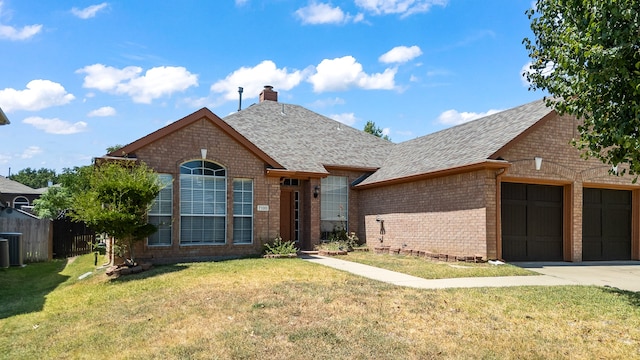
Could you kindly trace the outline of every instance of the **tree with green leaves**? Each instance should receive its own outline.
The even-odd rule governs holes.
[[[11,174],[8,178],[12,180],[35,189],[47,187],[49,182],[55,183],[58,181],[57,176],[55,170],[43,168],[37,170],[32,168],[28,167],[14,174]]]
[[[376,126],[375,122],[371,121],[367,121],[363,130],[365,132],[386,140],[391,141],[390,137],[389,136],[385,134],[383,136],[383,129],[379,127]]]
[[[118,150],[125,146],[121,145],[117,144],[117,145],[110,146],[106,148],[107,155],[108,154],[114,152],[117,150]]]
[[[89,186],[88,190],[73,194],[70,215],[73,220],[84,222],[98,233],[106,233],[114,237],[117,245],[128,250],[129,257],[132,263],[135,261],[134,246],[137,241],[141,240],[154,233],[157,229],[154,225],[148,223],[147,213],[162,187],[157,174],[143,163],[139,165],[132,161],[118,161],[116,162],[106,162],[96,165],[88,177]]]
[[[57,186],[49,187],[46,192],[42,194],[39,198],[34,201],[34,206],[33,210],[35,214],[42,218],[55,219],[63,217],[68,210],[71,209],[73,197],[74,194],[78,194],[88,190],[90,186],[89,181],[89,176],[93,170],[93,166],[81,166],[83,167],[64,168],[62,173],[58,177],[59,184]]]
[[[545,98],[547,104],[561,114],[572,115],[582,120],[579,130],[579,139],[574,139],[574,146],[583,151],[584,157],[595,157],[609,165],[628,164],[630,174],[640,175],[640,2],[633,0],[537,0],[533,9],[527,11],[535,39],[524,38],[523,42],[532,61],[529,70],[525,74],[532,90],[538,89],[547,91],[553,96]]]

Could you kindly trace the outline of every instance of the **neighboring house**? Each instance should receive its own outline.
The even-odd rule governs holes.
[[[28,207],[33,205],[33,201],[42,195],[43,190],[37,190],[2,176],[0,176],[0,201],[7,207],[18,209],[21,209],[23,206]]]
[[[577,120],[559,116],[538,101],[397,145],[347,126],[299,106],[279,103],[274,89],[266,87],[260,95],[260,102],[222,119],[204,108],[105,156],[134,158],[153,167],[167,184],[148,216],[161,229],[136,249],[138,258],[161,261],[258,254],[264,243],[280,235],[307,250],[343,227],[373,246],[387,246],[490,259],[502,258],[510,261],[640,259],[640,187],[632,183],[632,178],[610,175],[610,168],[595,160],[585,161],[569,143],[576,135]]]

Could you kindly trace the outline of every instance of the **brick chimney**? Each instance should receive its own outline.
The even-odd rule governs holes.
[[[267,85],[265,85],[263,90],[260,94],[259,99],[260,103],[266,100],[273,101],[277,102],[278,100],[277,92],[273,90],[273,86]]]

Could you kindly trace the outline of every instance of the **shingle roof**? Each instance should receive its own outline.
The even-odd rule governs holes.
[[[223,120],[274,159],[288,171],[320,173],[328,173],[323,165],[360,168],[377,168],[381,166],[394,144],[321,115],[300,106],[271,101],[263,101],[224,118]]]
[[[3,176],[0,176],[0,193],[13,194],[31,195],[42,194],[42,192],[27,186],[15,181],[9,179]]]
[[[543,100],[538,100],[527,104],[415,139],[401,143],[394,147],[381,168],[359,185],[365,185],[439,171],[484,162],[526,130],[535,124],[553,110],[546,107]]]

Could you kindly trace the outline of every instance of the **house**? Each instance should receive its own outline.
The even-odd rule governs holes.
[[[155,261],[178,261],[188,259],[259,254],[264,243],[278,236],[297,242],[301,249],[310,249],[333,232],[346,229],[371,246],[383,246],[514,261],[640,259],[639,188],[630,177],[611,175],[612,169],[593,159],[585,161],[569,141],[576,136],[577,119],[557,115],[538,101],[396,145],[295,105],[280,103],[273,88],[267,85],[260,95],[260,102],[222,119],[205,107],[106,156],[141,160],[157,171],[166,183],[148,217],[159,226],[159,231],[136,248],[137,257]]]
[[[28,207],[32,205],[34,200],[41,196],[44,190],[39,189],[37,190],[2,176],[0,176],[0,202],[6,207],[20,209],[23,207]]]

